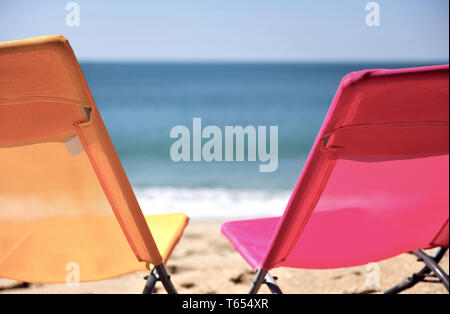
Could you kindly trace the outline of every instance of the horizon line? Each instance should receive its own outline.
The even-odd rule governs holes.
[[[249,64],[307,64],[358,64],[362,63],[375,64],[415,64],[419,63],[434,64],[448,64],[450,59],[369,59],[359,59],[353,60],[343,59],[326,59],[322,60],[316,59],[293,59],[289,60],[269,59],[124,59],[118,58],[116,59],[78,58],[80,63],[162,63],[172,63],[211,64],[216,64],[220,63],[227,64],[240,64],[244,63]]]

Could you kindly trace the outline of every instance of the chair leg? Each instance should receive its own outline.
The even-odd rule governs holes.
[[[412,276],[406,279],[400,283],[393,287],[385,291],[384,294],[397,294],[414,286],[420,281],[419,277],[417,277],[417,274],[413,274]]]
[[[254,279],[251,287],[248,293],[249,294],[257,294],[261,286],[264,282],[264,278],[267,273],[267,271],[260,269],[259,269]]]
[[[265,277],[265,283],[268,287],[270,290],[272,294],[283,294],[283,293],[276,282],[274,278],[273,278],[268,272]]]
[[[145,280],[146,278],[146,283],[144,288],[142,294],[152,294],[154,290],[154,288],[159,278],[154,269],[149,276],[144,277]]]
[[[148,277],[146,277],[147,281],[143,291],[143,294],[152,294],[155,286],[158,281],[161,281],[165,289],[168,294],[177,294],[177,291],[172,282],[169,275],[168,274],[164,264],[161,264],[156,266]]]
[[[416,273],[402,282],[384,292],[386,294],[396,294],[401,292],[414,286],[420,282],[426,282],[431,272],[438,278],[440,283],[441,283],[449,290],[448,282],[449,282],[448,276],[442,269],[438,264],[445,254],[447,250],[446,248],[439,248],[434,256],[429,256],[420,250],[416,250],[411,252],[413,254],[417,256],[419,260],[424,262],[426,266]]]
[[[424,262],[426,265],[442,283],[449,292],[449,276],[445,272],[433,258],[429,256],[421,250],[416,250],[412,251],[412,253],[417,256],[420,260]]]
[[[251,287],[248,293],[249,294],[257,294],[262,284],[266,284],[273,295],[274,294],[282,294],[282,292],[275,280],[266,270],[259,269],[254,279]]]

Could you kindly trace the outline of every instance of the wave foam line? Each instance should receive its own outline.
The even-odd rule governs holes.
[[[243,190],[232,190],[212,188],[201,188],[197,189],[152,187],[150,188],[139,188],[135,190],[138,199],[144,214],[156,214],[182,212],[195,220],[214,220],[276,216],[281,216],[290,197],[290,191]]]

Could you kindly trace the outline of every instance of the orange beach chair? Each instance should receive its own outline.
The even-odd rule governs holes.
[[[0,43],[0,277],[36,283],[63,283],[97,281],[145,269],[152,270],[143,293],[151,293],[156,282],[160,279],[168,293],[176,293],[164,265],[181,236],[189,219],[184,214],[176,214],[144,216],[141,210],[87,85],[75,56],[67,40],[61,36],[45,36],[30,39]]]

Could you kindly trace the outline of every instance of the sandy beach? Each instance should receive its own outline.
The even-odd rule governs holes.
[[[174,252],[168,264],[174,282],[180,293],[204,293],[209,294],[222,293],[226,294],[245,293],[249,287],[254,274],[245,262],[220,233],[220,222],[192,222],[188,226],[183,237]],[[379,286],[365,286],[366,278],[373,272],[373,268],[362,266],[342,269],[328,270],[275,269],[271,273],[278,278],[278,282],[284,293],[342,293],[346,294],[379,293],[399,282],[421,268],[421,264],[416,262],[415,258],[408,253],[379,263]],[[145,283],[143,278],[147,273],[135,273],[113,279],[99,282],[83,283],[76,287],[69,287],[63,284],[54,285],[40,284],[25,284],[4,279],[0,279],[0,293],[83,293],[92,294],[115,293],[140,293]],[[438,294],[447,292],[442,285],[420,283],[405,293],[429,293]],[[448,253],[440,264],[448,274],[449,268]],[[155,293],[165,293],[160,285]],[[260,292],[267,293],[268,289],[264,287]]]

